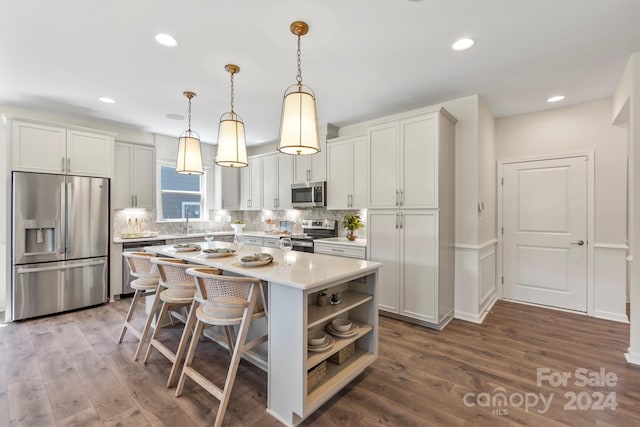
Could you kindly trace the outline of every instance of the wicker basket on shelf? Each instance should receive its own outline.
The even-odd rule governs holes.
[[[328,360],[333,363],[339,365],[343,363],[355,354],[355,341],[331,356]]]
[[[327,363],[325,360],[307,372],[307,391],[310,392],[321,382],[325,379],[326,375],[326,369]]]

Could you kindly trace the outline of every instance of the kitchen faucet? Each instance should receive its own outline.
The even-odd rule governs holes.
[[[187,205],[185,208],[185,216],[186,220],[185,225],[185,234],[189,234],[189,208]]]

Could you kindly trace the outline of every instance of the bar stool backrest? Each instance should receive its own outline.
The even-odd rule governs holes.
[[[187,273],[195,277],[199,292],[202,299],[198,301],[203,304],[203,311],[209,315],[224,319],[235,318],[241,318],[245,309],[249,304],[249,298],[256,298],[260,295],[259,288],[261,281],[258,279],[242,277],[223,276],[219,274],[213,269],[199,267],[188,270]],[[264,300],[260,303],[256,303],[254,313],[263,310]]]
[[[157,277],[157,272],[152,263],[151,260],[158,257],[155,253],[141,252],[124,252],[123,254],[128,264],[131,276],[139,278],[150,278]]]
[[[163,286],[167,288],[186,289],[193,289],[196,285],[192,276],[191,276],[186,273],[186,269],[198,267],[200,265],[190,264],[185,261],[173,258],[157,258],[151,261],[157,266],[160,277],[160,281]]]

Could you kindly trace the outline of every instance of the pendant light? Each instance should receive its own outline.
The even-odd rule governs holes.
[[[187,91],[183,93],[188,99],[188,130],[180,133],[176,169],[177,173],[190,175],[195,174],[203,174],[203,169],[201,148],[199,135],[195,132],[191,130],[191,99],[197,95],[193,92]]]
[[[302,85],[300,37],[308,33],[308,26],[305,22],[297,21],[291,24],[290,31],[297,36],[297,83],[287,88],[284,95],[282,111],[278,150],[283,153],[294,155],[311,155],[320,151],[315,95],[311,88]]]
[[[220,119],[217,147],[217,152],[215,160],[215,164],[225,167],[237,168],[246,167],[248,164],[244,125],[241,117],[234,112],[234,75],[240,71],[239,66],[232,64],[227,64],[224,69],[231,74],[231,85],[231,108],[230,112],[223,114]]]

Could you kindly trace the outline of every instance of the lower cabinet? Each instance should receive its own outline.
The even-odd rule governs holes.
[[[264,238],[262,237],[244,235],[244,243],[245,245],[254,246],[260,246],[260,247],[264,246]]]
[[[368,214],[367,228],[368,234],[369,260],[383,263],[380,273],[379,298],[379,308],[384,313],[400,316],[405,319],[439,329],[443,328],[453,316],[454,290],[454,265],[453,232],[447,221],[441,224],[438,210],[371,210]]]
[[[360,259],[366,259],[366,247],[364,246],[349,245],[330,243],[314,241],[314,253],[317,253],[331,255],[344,257]]]

